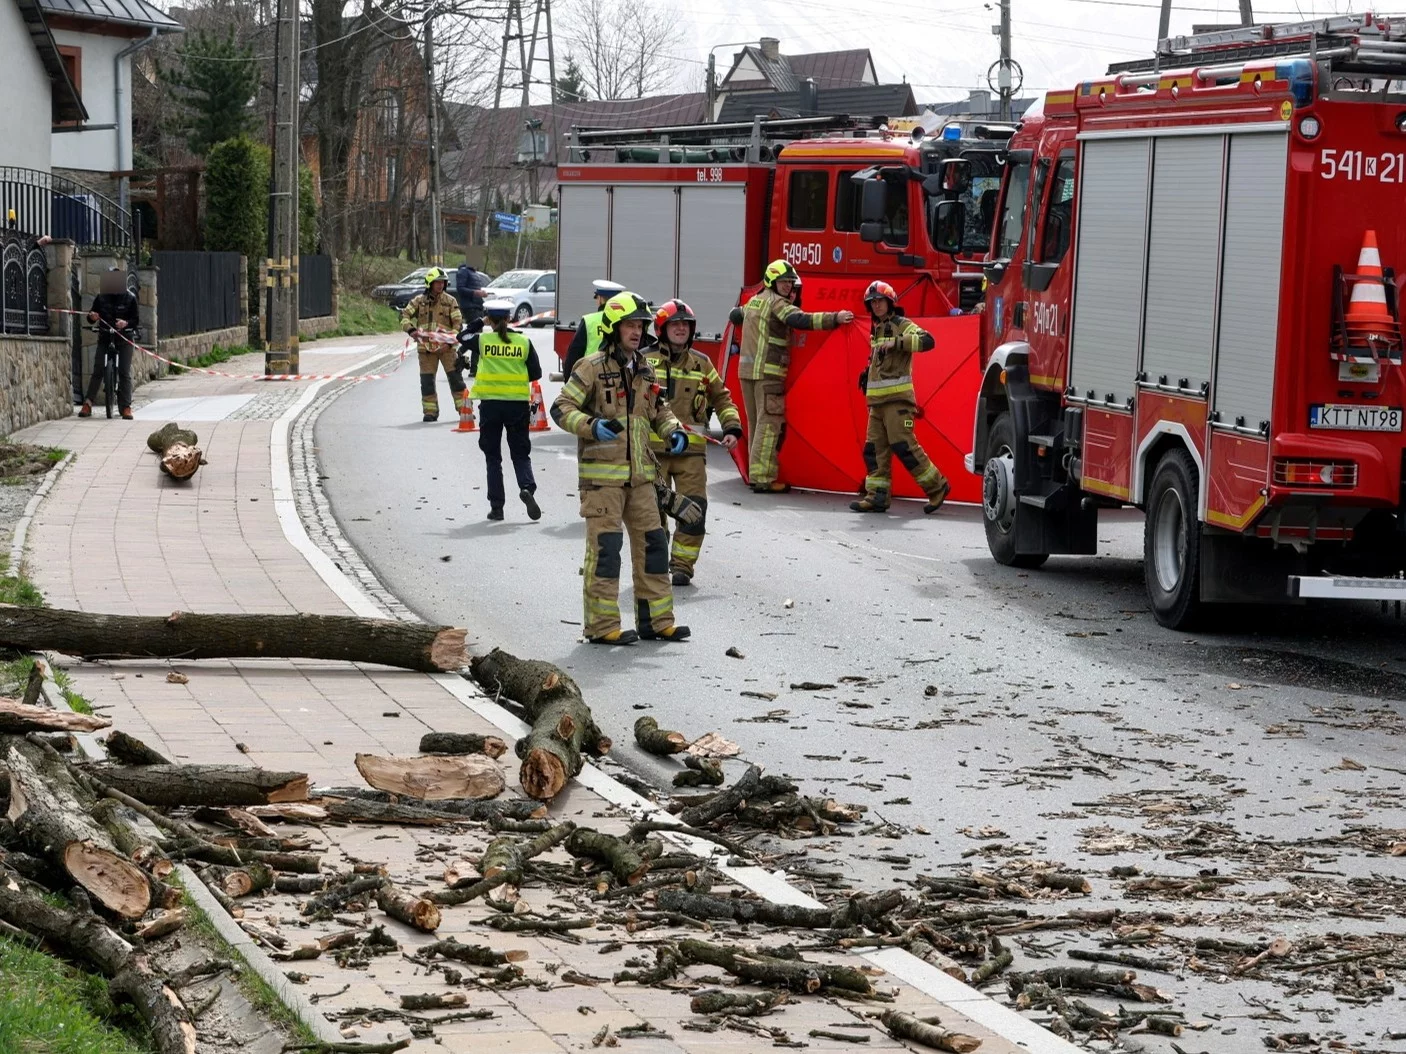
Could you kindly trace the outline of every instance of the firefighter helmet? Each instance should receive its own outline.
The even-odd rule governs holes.
[[[437,267],[431,267],[426,272],[424,276],[424,281],[426,289],[430,289],[435,281],[441,281],[447,284],[448,278],[447,274],[441,269]]]
[[[647,323],[651,317],[648,306],[644,300],[632,292],[626,291],[614,296],[607,302],[603,310],[601,328],[604,334],[613,335],[621,322],[639,319]]]
[[[670,322],[679,321],[686,322],[690,328],[686,346],[691,346],[696,330],[697,319],[688,304],[677,298],[664,303],[654,314],[654,325],[656,334],[661,340],[665,338],[665,328]]]
[[[863,298],[866,306],[872,301],[878,299],[888,299],[891,308],[897,305],[897,295],[892,286],[882,280],[877,280],[870,283],[866,290]]]
[[[786,259],[782,258],[773,261],[767,266],[764,272],[764,285],[768,288],[773,288],[778,281],[788,281],[795,282],[799,276]]]

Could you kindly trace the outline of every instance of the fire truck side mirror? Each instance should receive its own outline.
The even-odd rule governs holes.
[[[963,249],[966,224],[966,212],[964,202],[953,200],[946,200],[937,203],[931,214],[930,239],[934,248],[941,252],[954,255]]]
[[[944,196],[952,198],[958,197],[969,189],[971,176],[969,160],[960,158],[953,158],[943,161],[940,170],[942,189]]]
[[[876,175],[863,182],[861,196],[861,225],[876,224],[882,226],[887,214],[887,201],[888,185],[884,179]],[[865,238],[866,241],[877,241],[881,238]]]

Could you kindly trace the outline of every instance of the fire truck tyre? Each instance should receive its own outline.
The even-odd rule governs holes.
[[[1197,505],[1198,481],[1195,465],[1186,450],[1178,449],[1164,456],[1154,472],[1147,496],[1144,538],[1144,570],[1146,587],[1157,623],[1176,630],[1190,628],[1199,616],[1201,605],[1199,584],[1200,544],[1201,539]]]
[[[514,313],[513,320],[519,323],[523,322],[531,316],[532,310],[529,304],[524,303],[519,305]]]
[[[1016,516],[1033,514],[1033,509],[1021,507],[1014,491],[1014,467],[1015,429],[1010,413],[1001,413],[989,428],[983,480],[983,516],[988,547],[994,559],[1000,564],[1019,568],[1032,569],[1042,566],[1048,558],[1048,553],[1018,553],[1016,549]]]

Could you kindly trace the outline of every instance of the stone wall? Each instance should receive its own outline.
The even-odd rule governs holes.
[[[207,331],[162,339],[159,350],[162,355],[179,362],[186,362],[209,353],[216,345],[226,348],[247,345],[248,333],[247,325],[241,325],[224,329]],[[156,363],[164,370],[170,370],[164,363]]]
[[[0,435],[8,435],[34,424],[66,417],[73,412],[71,393],[71,356],[68,336],[45,337],[0,335]]]
[[[320,317],[303,319],[299,319],[299,338],[306,340],[332,329],[336,328],[339,323],[337,315],[329,315]]]

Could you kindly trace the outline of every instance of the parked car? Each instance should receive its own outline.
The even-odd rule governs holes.
[[[532,316],[555,310],[556,302],[556,272],[539,270],[512,270],[502,274],[487,284],[488,299],[505,299],[515,303],[513,321],[521,322]],[[551,320],[541,320],[534,325],[547,325]]]
[[[424,277],[430,268],[422,267],[411,272],[396,282],[378,286],[373,289],[371,294],[374,299],[385,300],[390,307],[398,311],[402,310],[413,297],[425,291]],[[448,279],[446,291],[453,294],[456,288],[456,271],[451,268],[445,268]]]

